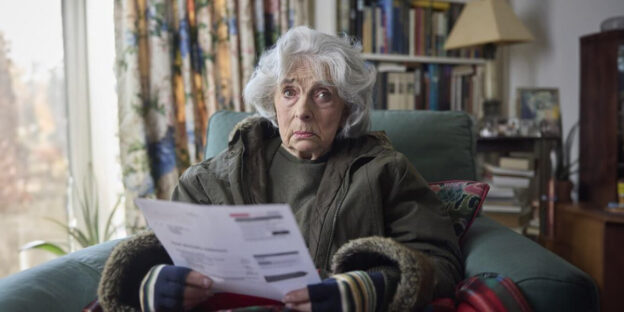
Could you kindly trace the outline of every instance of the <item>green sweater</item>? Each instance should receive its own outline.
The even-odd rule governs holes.
[[[314,201],[320,181],[326,166],[326,158],[323,157],[317,160],[311,160],[301,159],[291,154],[284,148],[280,146],[273,155],[268,155],[270,160],[269,170],[268,197],[270,203],[285,203],[289,204],[300,227],[306,220],[303,216],[305,211],[313,207]],[[271,144],[281,144],[279,137],[276,137]]]

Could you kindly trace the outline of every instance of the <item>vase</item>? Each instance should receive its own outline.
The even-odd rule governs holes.
[[[573,183],[569,180],[555,180],[555,190],[556,202],[561,203],[568,203],[572,201],[571,196],[571,192],[573,188]]]

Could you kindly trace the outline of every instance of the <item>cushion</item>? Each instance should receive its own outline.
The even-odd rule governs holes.
[[[456,235],[460,238],[466,233],[475,218],[478,214],[481,207],[489,190],[489,184],[477,181],[455,180],[444,181],[429,183],[430,188],[434,191],[443,204],[443,208],[448,212],[453,224]]]
[[[371,130],[375,131],[382,130],[386,133],[396,150],[404,154],[427,181],[441,181],[453,179],[470,180],[476,179],[474,151],[475,145],[472,120],[470,116],[464,112],[453,111],[395,110],[372,110],[371,115]],[[226,148],[229,134],[235,125],[241,120],[252,114],[243,112],[221,111],[211,116],[207,132],[207,143],[205,153],[206,158],[214,157]]]

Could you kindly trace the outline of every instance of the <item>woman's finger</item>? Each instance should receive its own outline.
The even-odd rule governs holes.
[[[213,283],[211,279],[208,277],[198,272],[193,270],[187,275],[186,280],[186,284],[201,288],[208,289],[210,289]]]
[[[183,302],[183,306],[185,310],[189,310],[195,307],[201,303],[209,299],[209,297],[205,297],[207,298],[201,298],[185,300]]]
[[[285,303],[292,303],[296,304],[305,302],[309,302],[309,296],[308,289],[306,288],[302,288],[290,292],[286,294],[282,301]]]
[[[205,299],[211,296],[212,294],[210,290],[209,289],[190,286],[186,286],[184,289],[183,298],[186,302],[186,300],[201,299]]]
[[[296,304],[294,304],[286,305],[290,308],[299,311],[307,312],[311,311],[311,304],[310,302],[305,302],[307,303]]]

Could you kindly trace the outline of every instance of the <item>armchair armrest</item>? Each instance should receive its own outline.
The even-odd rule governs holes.
[[[50,261],[27,270],[9,276],[0,280],[0,311],[79,311],[95,298],[100,277],[105,262],[114,247],[120,240],[116,240],[89,247],[59,258]]]
[[[521,290],[535,311],[599,311],[598,289],[595,283],[587,274],[541,246],[527,238],[516,233],[485,216],[477,217],[461,243],[464,256],[466,278],[484,272],[494,272],[502,274],[512,279]]]

